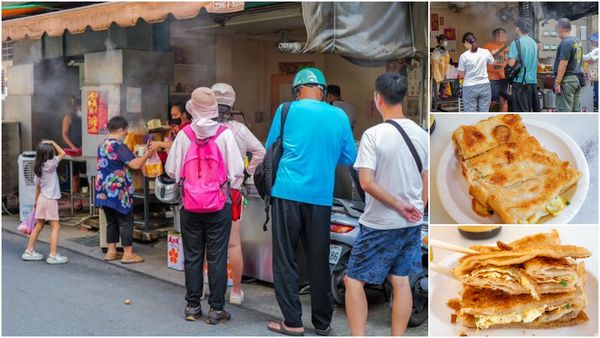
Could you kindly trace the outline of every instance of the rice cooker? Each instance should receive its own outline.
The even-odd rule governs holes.
[[[157,199],[166,204],[179,204],[181,197],[180,186],[176,182],[176,181],[165,174],[163,174],[156,179],[155,184],[155,195]]]

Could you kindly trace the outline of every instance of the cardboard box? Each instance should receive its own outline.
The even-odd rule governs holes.
[[[184,257],[182,237],[181,233],[173,231],[169,231],[167,239],[168,243],[167,248],[167,259],[168,267],[175,270],[184,271]]]

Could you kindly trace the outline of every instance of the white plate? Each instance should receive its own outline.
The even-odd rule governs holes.
[[[563,336],[567,337],[580,336],[598,336],[598,324],[596,319],[598,318],[598,281],[596,276],[588,270],[585,288],[585,293],[590,304],[584,309],[589,319],[587,322],[571,327],[567,327],[552,329],[539,329],[535,330],[531,329],[498,329],[478,330],[464,327],[458,323],[451,323],[450,318],[453,311],[446,304],[449,299],[458,298],[458,294],[461,289],[461,284],[455,279],[439,273],[432,269],[430,270],[429,313],[430,336],[458,336],[462,331],[469,336]],[[436,263],[440,266],[451,269],[457,266],[458,260],[464,255],[455,253]]]
[[[569,207],[555,217],[544,217],[540,223],[559,224],[566,224],[577,214],[584,202],[588,192],[590,178],[588,164],[582,151],[576,142],[567,134],[555,127],[537,120],[528,120],[524,119],[524,123],[529,133],[537,138],[541,145],[548,150],[556,153],[561,160],[569,161],[571,165],[581,172],[581,176],[577,184],[562,195],[570,201]],[[451,218],[459,224],[499,224],[504,223],[496,213],[491,217],[482,217],[474,213],[471,206],[472,199],[469,193],[469,187],[467,181],[461,173],[459,164],[456,157],[453,143],[449,142],[440,159],[437,174],[437,186],[442,205]]]

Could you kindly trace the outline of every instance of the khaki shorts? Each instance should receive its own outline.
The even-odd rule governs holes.
[[[40,194],[38,198],[37,204],[35,208],[35,219],[43,219],[47,221],[59,221],[58,200],[53,199],[49,199]]]

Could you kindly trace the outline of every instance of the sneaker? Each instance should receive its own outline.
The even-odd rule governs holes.
[[[241,305],[245,298],[244,295],[244,293],[241,289],[239,295],[234,295],[233,290],[230,294],[229,303],[235,305]]]
[[[55,255],[57,256],[51,256],[49,255],[46,260],[47,263],[50,264],[63,264],[68,262],[68,258],[59,254]]]
[[[144,257],[134,254],[128,256],[124,255],[123,256],[121,260],[122,263],[125,264],[129,264],[140,263],[144,262]]]
[[[194,321],[197,319],[202,316],[201,304],[196,307],[190,306],[192,305],[187,305],[184,310],[185,316],[185,320],[190,321]]]
[[[44,259],[44,256],[40,253],[34,250],[30,252],[30,251],[25,250],[23,254],[22,255],[22,259],[26,261],[40,261]]]
[[[211,308],[208,314],[208,316],[206,322],[208,324],[214,325],[223,323],[228,321],[231,320],[231,314],[225,310],[217,311]]]

